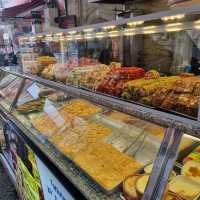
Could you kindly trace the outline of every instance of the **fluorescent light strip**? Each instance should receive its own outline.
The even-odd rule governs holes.
[[[193,23],[195,25],[200,25],[200,20],[198,20]]]
[[[149,30],[156,29],[158,27],[156,26],[148,26],[146,27],[141,28],[144,30]]]
[[[172,32],[181,31],[183,29],[181,28],[166,28],[166,30],[165,28],[166,32]]]
[[[113,25],[109,25],[111,26],[106,26],[102,28],[105,30],[113,29],[117,26]]]
[[[96,38],[102,38],[106,37],[106,33],[104,32],[99,32],[97,33],[96,34]]]
[[[64,41],[66,39],[64,37],[60,37],[59,39],[60,41]],[[56,41],[57,41],[57,40],[56,39]]]
[[[52,34],[47,34],[46,37],[52,37]]]
[[[81,35],[75,35],[75,39],[78,40],[84,39],[83,38],[83,36]]]
[[[185,15],[183,14],[178,14],[180,15],[168,16],[162,17],[161,20],[166,21],[172,20],[181,19],[185,17]]]
[[[127,25],[130,26],[134,26],[141,25],[145,22],[143,21],[137,21],[133,22],[128,22]]]
[[[146,30],[142,32],[144,33],[142,34],[151,34],[156,33],[156,30]]]
[[[91,28],[86,28],[88,29],[84,29],[83,32],[88,33],[93,31],[95,29]]]
[[[68,34],[76,34],[78,32],[74,30],[75,31],[69,31]]]
[[[200,25],[194,25],[193,27],[196,29],[200,29]]]
[[[136,33],[136,29],[134,28],[127,28],[129,29],[124,29],[123,34],[123,35],[128,36],[135,35]]]
[[[111,31],[109,32],[108,33],[109,37],[116,37],[120,35],[120,32],[118,31]]]
[[[184,24],[182,23],[173,23],[165,25],[167,27],[173,27],[182,26]]]
[[[71,36],[69,36],[66,38],[68,41],[72,41],[74,38]]]
[[[183,23],[175,23],[171,24],[168,24],[165,26],[165,30],[168,32],[174,32],[183,30]]]
[[[95,37],[91,34],[85,34],[84,37],[86,39],[91,39]]]
[[[62,36],[64,34],[62,33],[56,33],[57,36]]]
[[[134,32],[124,32],[124,36],[132,36],[137,34]]]

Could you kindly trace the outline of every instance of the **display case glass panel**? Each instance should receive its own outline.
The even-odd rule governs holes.
[[[1,78],[0,85],[0,93],[1,91],[0,100],[0,104],[7,110],[9,110],[10,107],[19,89],[22,79],[22,78],[17,77],[13,75],[6,73],[2,79]]]
[[[181,140],[180,145],[178,151],[178,156],[173,166],[169,176],[168,179],[163,197],[163,199],[191,199],[196,200],[200,198],[200,139],[184,134]]]
[[[50,147],[54,151],[58,151],[68,159],[74,163],[74,167],[80,168],[89,178],[92,183],[98,186],[99,190],[106,194],[111,193],[116,195],[116,191],[123,190],[120,185],[125,181],[128,176],[141,172],[145,166],[153,162],[159,149],[163,137],[165,129],[161,127],[120,112],[104,107],[97,105],[83,99],[73,97],[68,94],[55,90],[34,82],[32,82],[29,86],[24,88],[12,113],[30,132]]]

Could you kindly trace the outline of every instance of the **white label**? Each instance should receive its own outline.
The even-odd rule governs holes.
[[[38,84],[34,83],[29,87],[28,86],[27,90],[29,93],[33,98],[34,99],[38,99],[39,98],[40,88],[36,85]]]
[[[36,161],[38,168],[40,176],[42,186],[44,197],[45,200],[75,200],[71,195],[63,186],[58,180],[49,170],[40,159],[36,156]]]
[[[52,103],[52,102],[47,99],[46,99],[44,107],[44,110],[48,115],[54,122],[57,126],[58,127],[60,128],[64,126],[65,122],[66,121],[62,118],[57,109]]]

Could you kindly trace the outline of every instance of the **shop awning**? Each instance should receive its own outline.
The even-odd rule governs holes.
[[[113,4],[122,4],[135,1],[136,0],[88,0],[89,3],[98,3]]]
[[[14,17],[18,15],[23,12],[34,9],[35,8],[44,4],[45,4],[45,0],[32,0],[31,2],[27,3],[12,7],[3,9],[2,11],[2,15],[0,16],[5,17]]]

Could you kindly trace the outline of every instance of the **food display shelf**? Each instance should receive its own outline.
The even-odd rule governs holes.
[[[200,138],[200,123],[198,120],[194,120],[168,113],[153,109],[149,107],[143,106],[125,101],[123,100],[106,95],[97,93],[92,91],[82,89],[78,87],[67,85],[60,83],[52,81],[36,76],[14,70],[4,69],[0,69],[3,71],[17,76],[23,78],[31,80],[52,88],[61,90],[70,94],[77,97],[81,97],[90,101],[101,105],[106,106],[111,108],[140,118],[165,127],[171,127],[176,128],[192,136]]]

